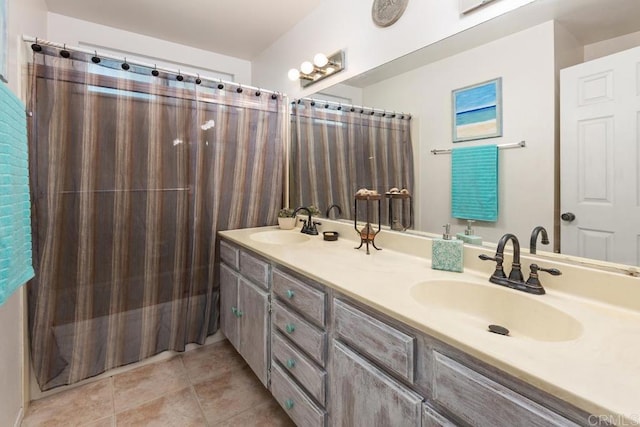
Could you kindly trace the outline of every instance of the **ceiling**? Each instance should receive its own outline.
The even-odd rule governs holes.
[[[264,50],[311,12],[322,0],[110,0],[46,0],[49,11],[60,14],[169,41],[239,58],[250,60]]]

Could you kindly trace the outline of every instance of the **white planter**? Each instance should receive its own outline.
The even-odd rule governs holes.
[[[289,230],[295,228],[297,218],[295,217],[278,217],[278,219],[279,227],[284,230]]]

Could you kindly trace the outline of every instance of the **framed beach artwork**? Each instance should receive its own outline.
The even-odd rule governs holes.
[[[501,78],[492,80],[458,89],[452,91],[453,123],[453,142],[458,142],[502,136],[502,119]]]

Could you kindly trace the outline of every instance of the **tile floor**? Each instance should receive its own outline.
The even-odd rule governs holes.
[[[174,426],[178,427],[199,426],[232,426],[237,427],[262,426],[266,427],[293,426],[292,422],[231,345],[225,340],[181,354],[169,359],[144,366],[52,395],[43,399],[32,402],[22,423],[23,427],[40,426],[116,427],[125,426]]]

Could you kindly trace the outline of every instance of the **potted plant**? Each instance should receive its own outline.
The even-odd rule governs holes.
[[[293,214],[293,210],[289,208],[284,208],[279,211],[278,216],[278,223],[280,228],[284,230],[289,230],[295,228],[297,218]]]

